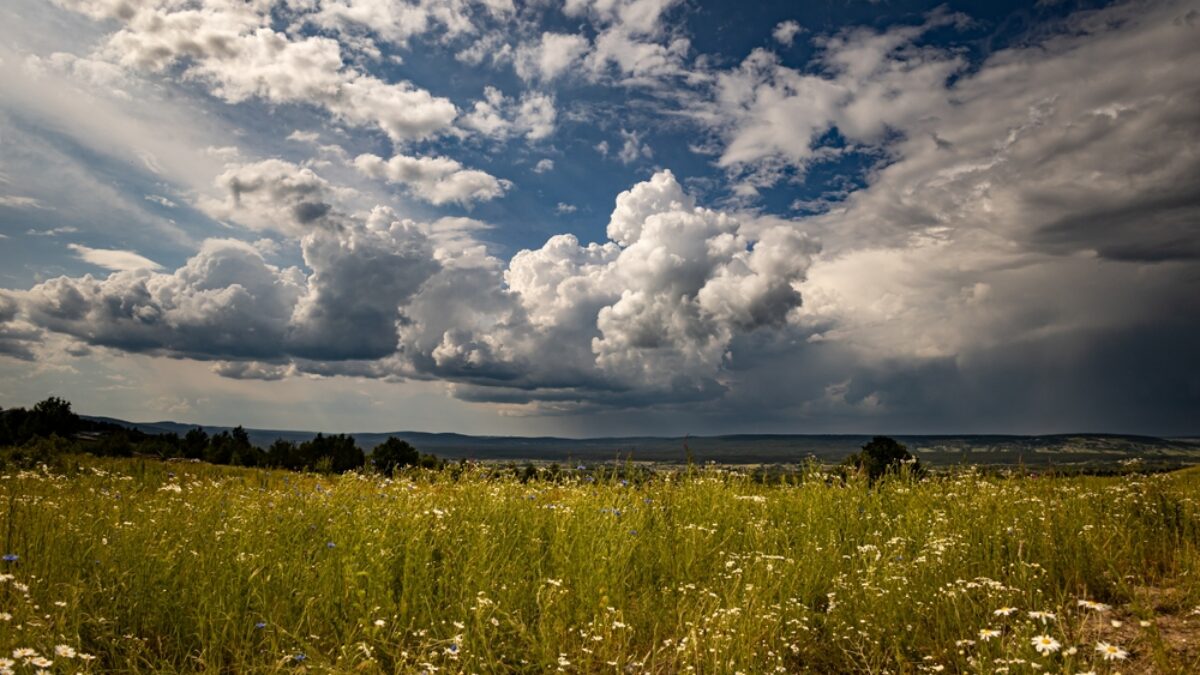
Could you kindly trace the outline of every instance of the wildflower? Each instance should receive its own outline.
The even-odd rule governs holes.
[[[1035,637],[1030,641],[1037,651],[1042,654],[1047,654],[1055,652],[1059,650],[1061,646],[1057,640],[1048,635],[1040,635]]]
[[[1139,622],[1139,626],[1144,628],[1152,626],[1152,622],[1147,620],[1142,620],[1140,621]]]
[[[334,542],[330,541],[326,543],[327,548],[333,548],[336,546]]]
[[[75,658],[76,652],[73,648],[67,645],[57,645],[55,648],[55,652],[57,656],[69,659]]]
[[[994,611],[993,614],[996,616],[1009,616],[1016,612],[1018,608],[1012,607],[1003,607]]]
[[[53,665],[53,661],[41,656],[33,657],[29,662],[36,667],[45,669],[49,668]]]
[[[1119,628],[1123,626],[1123,622],[1115,619],[1110,621],[1111,625],[1115,628]]]
[[[0,612],[0,620],[5,621],[12,621],[12,614],[7,612]]]
[[[1100,612],[1108,611],[1111,607],[1106,604],[1084,599],[1076,601],[1078,606]]]
[[[264,622],[260,621],[255,623],[255,628],[260,630],[265,628],[268,625]]]
[[[382,627],[386,625],[386,621],[382,619],[378,619],[374,621],[374,625],[377,627]]]
[[[0,658],[0,668],[11,668],[15,666],[15,662],[11,659],[5,658]]]
[[[1105,660],[1124,660],[1128,655],[1127,651],[1116,645],[1101,641],[1097,643],[1096,651],[1100,653]]]
[[[302,652],[294,655],[292,658],[295,662],[302,662],[306,660],[308,656]]]
[[[38,656],[38,652],[36,650],[29,648],[18,648],[13,650],[12,654],[14,659],[29,659]]]
[[[978,633],[979,639],[985,642],[995,637],[999,637],[1001,633],[999,630],[991,629],[980,629]]]
[[[19,560],[19,556],[17,554],[10,553],[3,555],[1,559],[5,562],[15,562]]]
[[[1056,616],[1053,612],[1043,611],[1029,611],[1028,614],[1029,618],[1034,619],[1041,620],[1044,625],[1046,622],[1056,620]]]

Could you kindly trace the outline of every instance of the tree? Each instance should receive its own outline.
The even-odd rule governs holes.
[[[213,435],[204,457],[205,461],[214,464],[220,464],[225,465],[229,464],[233,456],[235,446],[235,442],[228,431],[222,431]]]
[[[209,444],[209,436],[201,427],[195,427],[187,432],[182,441],[183,451],[184,458],[193,459],[202,459],[206,456]]]
[[[57,433],[61,435],[70,435],[77,431],[79,419],[71,410],[71,404],[66,400],[56,397],[50,397],[34,405],[33,412],[37,419],[41,434]]]
[[[240,447],[247,447],[252,446],[248,433],[240,424],[231,431],[231,436],[236,445]]]
[[[318,433],[314,438],[301,444],[298,449],[298,454],[304,467],[315,471],[344,472],[361,467],[365,462],[365,453],[356,445],[354,437],[343,434],[328,436]]]
[[[361,448],[357,446],[355,439],[351,436],[343,434],[328,437],[331,443],[329,455],[331,462],[330,468],[334,472],[340,473],[360,468],[365,464],[365,454]]]
[[[858,452],[851,455],[843,461],[842,466],[847,469],[853,469],[866,474],[872,483],[888,473],[899,473],[902,466],[909,465],[911,475],[922,475],[923,471],[918,462],[909,452],[906,446],[889,437],[876,436]]]
[[[268,449],[266,461],[267,465],[273,467],[293,470],[302,468],[303,464],[298,452],[296,444],[278,437]]]
[[[375,447],[371,454],[371,462],[374,469],[384,475],[392,475],[397,468],[415,465],[420,462],[420,454],[412,445],[405,441],[394,437],[389,437],[385,442]]]

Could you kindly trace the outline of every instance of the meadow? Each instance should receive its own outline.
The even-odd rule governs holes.
[[[1054,478],[960,472],[921,480],[834,480],[816,468],[780,484],[765,484],[733,470],[691,468],[628,479],[602,469],[573,470],[552,481],[498,477],[486,466],[443,471],[410,470],[389,478],[355,472],[336,476],[80,455],[31,470],[7,469],[0,477],[0,657],[0,672],[182,672],[621,673],[1200,672],[1200,473]]]

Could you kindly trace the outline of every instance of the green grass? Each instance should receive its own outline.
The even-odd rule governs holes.
[[[968,473],[920,482],[840,485],[815,472],[789,485],[767,487],[738,474],[714,470],[660,475],[638,484],[579,476],[560,484],[487,478],[485,471],[418,473],[387,481],[368,475],[322,476],[163,463],[78,458],[59,471],[7,471],[0,479],[0,536],[17,561],[2,563],[0,640],[0,656],[25,647],[55,661],[53,670],[102,672],[544,672],[755,673],[778,672],[1033,672],[1152,669],[1156,672],[1195,672],[1200,661],[1163,631],[1200,620],[1189,614],[1200,601],[1200,522],[1195,498],[1200,472],[1114,478],[994,478]],[[1127,661],[1103,662],[1094,647],[1102,639],[1129,651]],[[1051,635],[1062,649],[1040,656],[1030,642],[1039,634]],[[53,655],[57,644],[96,657],[90,661]],[[1079,607],[1079,599],[1106,603],[1107,612]],[[1046,622],[1027,616],[1033,609],[1056,613]],[[998,629],[999,636],[982,641],[980,629]]]

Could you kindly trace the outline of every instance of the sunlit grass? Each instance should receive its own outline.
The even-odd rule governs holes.
[[[17,670],[33,668],[27,648],[65,672],[158,671],[554,672],[749,673],[776,672],[950,672],[1109,671],[1132,662],[1185,673],[1199,666],[1160,636],[1158,608],[1142,602],[1146,589],[1171,596],[1173,617],[1183,622],[1200,602],[1196,473],[1098,478],[994,478],[968,473],[928,481],[841,484],[815,472],[789,485],[763,485],[738,474],[714,470],[662,475],[637,483],[579,473],[561,483],[488,478],[484,470],[409,474],[390,480],[352,474],[333,477],[139,461],[78,459],[67,472],[10,472],[0,478],[0,535],[5,536],[0,603],[0,652]],[[1125,659],[1096,650],[1099,642],[1118,647]]]

